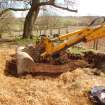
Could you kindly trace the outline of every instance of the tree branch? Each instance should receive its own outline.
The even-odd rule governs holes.
[[[49,0],[48,3],[50,4],[54,4],[55,0]]]
[[[77,10],[71,9],[64,7],[53,4],[52,6],[56,7],[57,8],[69,11],[74,12],[79,12]]]
[[[17,8],[8,8],[9,10],[16,11],[26,11],[30,9],[31,8],[25,8],[21,9]]]
[[[73,12],[77,12],[77,10],[71,9],[70,9],[66,7],[59,6],[54,3],[55,0],[50,0],[47,2],[43,2],[39,3],[39,6],[50,5],[55,7],[61,9]]]
[[[0,17],[7,12],[11,10],[14,11],[25,11],[30,9],[28,8],[24,9],[12,8],[8,8],[3,10],[0,12]]]

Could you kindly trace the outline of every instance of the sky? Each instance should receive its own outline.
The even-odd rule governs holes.
[[[78,0],[77,3],[77,5],[78,13],[74,13],[63,10],[57,9],[54,10],[57,11],[55,10],[59,11],[55,13],[59,14],[57,15],[64,16],[105,16],[105,0]],[[24,16],[28,13],[26,12],[18,12],[14,15],[18,17]],[[64,0],[57,0],[61,2]]]
[[[92,15],[105,16],[105,0],[79,0],[78,14],[79,15]]]

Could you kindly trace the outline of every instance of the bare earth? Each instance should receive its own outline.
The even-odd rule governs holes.
[[[53,77],[49,76],[42,76],[44,75],[36,76],[28,75],[19,77],[9,76],[5,75],[4,72],[5,67],[6,59],[9,59],[9,54],[11,54],[15,53],[15,48],[10,47],[12,48],[7,47],[9,48],[1,48],[0,51],[0,105],[92,105],[92,104],[88,98],[87,93],[88,90],[92,88],[91,87],[98,85],[100,85],[105,86],[105,76],[102,72],[100,75],[100,76],[95,75],[90,71],[94,71],[88,68],[84,68],[84,69],[79,68],[71,72],[67,72],[62,74],[58,76]]]

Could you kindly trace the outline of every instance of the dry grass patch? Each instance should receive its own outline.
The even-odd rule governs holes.
[[[4,73],[5,64],[7,59],[10,59],[9,54],[13,54],[15,51],[15,49],[11,49],[7,48],[5,49],[1,49],[0,52],[0,105],[92,105],[87,96],[87,90],[88,90],[95,85],[105,85],[105,78],[104,74],[101,78],[101,76],[96,76],[90,73],[90,74],[85,71],[90,71],[91,73],[91,69],[83,69],[79,68],[71,72],[67,72],[62,74],[57,77],[53,78],[49,76],[45,76],[39,75],[41,76],[36,76],[32,77],[31,75],[28,75],[24,77],[19,77],[17,78],[13,76],[6,76]]]

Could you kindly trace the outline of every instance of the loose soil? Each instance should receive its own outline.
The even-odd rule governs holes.
[[[104,72],[100,72],[105,70],[103,67],[103,69],[99,68],[75,68],[71,71],[68,71],[64,73],[57,75],[52,76],[50,75],[33,75],[29,74],[17,77],[16,77],[13,75],[6,75],[4,71],[5,69],[5,65],[7,60],[11,59],[10,54],[14,54],[15,52],[15,48],[2,48],[0,51],[0,84],[1,82],[0,89],[0,105],[92,105],[88,97],[88,91],[94,86],[105,86],[105,76]],[[92,62],[96,61],[94,60],[91,60],[87,57],[85,61]],[[95,59],[97,57],[93,58]],[[74,61],[74,56],[73,59]],[[94,62],[93,65],[94,67]]]

